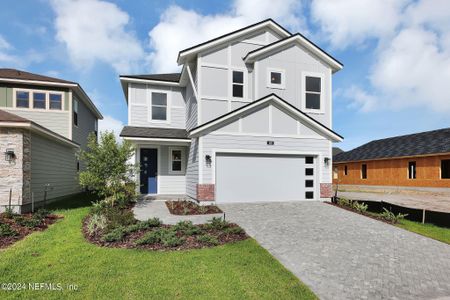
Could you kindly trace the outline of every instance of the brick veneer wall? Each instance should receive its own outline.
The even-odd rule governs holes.
[[[213,184],[197,184],[197,200],[200,201],[214,201],[215,199],[215,185]]]
[[[333,197],[333,194],[332,183],[321,183],[320,186],[320,197],[323,198],[328,198]]]

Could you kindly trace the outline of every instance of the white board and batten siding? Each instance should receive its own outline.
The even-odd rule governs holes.
[[[129,115],[128,125],[131,126],[151,127],[172,128],[186,128],[186,110],[183,92],[183,89],[179,87],[170,87],[153,85],[130,83],[129,88],[128,108],[129,112],[128,117]],[[151,96],[152,92],[162,92],[168,94],[167,99],[167,121],[151,121]]]
[[[78,182],[76,153],[77,149],[54,141],[34,133],[32,133],[31,138],[31,192],[33,193],[35,202],[43,201],[44,197],[45,185],[49,184],[50,188],[47,193],[47,200],[81,192]]]
[[[186,192],[187,196],[195,199],[197,197],[197,193],[196,189],[199,182],[199,142],[198,138],[192,138],[190,146],[188,149],[188,153],[187,157],[188,161],[186,171]]]

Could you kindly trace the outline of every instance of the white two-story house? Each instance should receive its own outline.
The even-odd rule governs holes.
[[[316,200],[332,196],[332,143],[342,141],[342,137],[332,130],[332,75],[344,67],[338,61],[300,34],[292,34],[272,20],[268,19],[179,52],[177,62],[182,68],[181,73],[120,76],[128,107],[128,125],[123,128],[120,136],[136,144],[135,162],[140,164],[139,186],[141,194],[166,195],[183,195],[199,201],[234,202]]]

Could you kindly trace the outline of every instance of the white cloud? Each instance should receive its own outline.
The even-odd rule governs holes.
[[[140,43],[132,32],[128,31],[126,27],[129,22],[129,15],[123,11],[115,4],[98,0],[81,0],[77,1],[65,0],[52,0],[51,4],[56,14],[55,26],[57,40],[66,46],[69,56],[74,65],[80,68],[90,67],[94,62],[99,61],[109,64],[118,72],[129,72],[144,58],[144,52]]]
[[[100,133],[103,132],[109,131],[110,132],[112,131],[116,137],[116,140],[121,140],[120,136],[119,136],[121,131],[124,126],[124,125],[120,120],[116,119],[112,116],[106,115],[103,120],[99,120],[98,128]]]
[[[312,19],[320,25],[323,37],[335,48],[343,49],[349,46],[360,45],[370,38],[378,38],[388,36],[394,32],[400,21],[401,10],[407,1],[405,0],[387,0],[383,1],[365,0],[336,0],[332,1],[326,0],[314,0],[311,4],[311,13]]]
[[[191,10],[186,10],[176,5],[169,6],[161,16],[160,21],[149,33],[151,52],[149,56],[149,61],[154,72],[168,72],[180,70],[176,63],[177,56],[179,51],[188,47],[192,46],[266,18],[271,17],[282,22],[282,24],[289,27],[297,30],[304,25],[298,15],[301,9],[301,1],[289,0],[235,0],[229,13],[213,15],[203,15]]]
[[[9,53],[13,48],[10,44],[4,37],[0,35],[0,63],[13,65],[18,63],[19,62],[19,58]]]
[[[352,108],[356,108],[364,112],[368,112],[374,110],[379,104],[376,96],[370,94],[359,87],[354,85],[353,85],[343,91],[341,95],[350,100],[350,104],[348,105]]]

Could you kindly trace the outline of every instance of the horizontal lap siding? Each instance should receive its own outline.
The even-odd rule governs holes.
[[[47,139],[32,133],[31,144],[31,156],[32,160],[31,167],[31,190],[34,195],[34,201],[43,201],[45,185],[50,184],[51,189],[48,193],[47,199],[55,198],[80,192],[76,167],[76,160],[75,153],[76,149],[67,147],[53,141]]]
[[[321,139],[300,139],[280,137],[250,136],[218,135],[210,134],[202,138],[203,144],[203,156],[208,154],[213,156],[213,149],[220,149],[222,150],[227,149],[258,150],[283,151],[292,151],[309,153],[310,152],[318,153],[322,155],[321,160],[325,157],[330,157],[330,141]],[[322,182],[328,183],[331,182],[331,166],[323,166],[322,161],[319,161],[321,168]],[[203,164],[203,182],[208,183],[212,182],[213,176],[211,167],[207,167],[206,164]],[[267,140],[274,141],[275,145],[271,146],[267,145]]]

